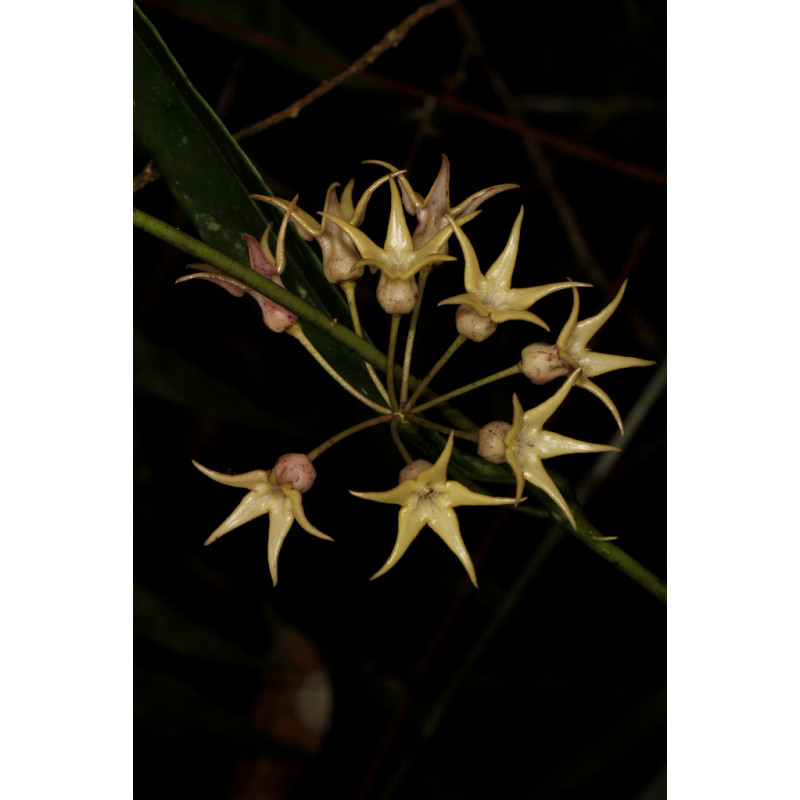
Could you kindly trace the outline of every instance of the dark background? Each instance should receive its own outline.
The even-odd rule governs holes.
[[[294,526],[281,553],[279,586],[271,587],[266,560],[266,520],[253,521],[206,549],[201,543],[240,500],[241,492],[211,483],[191,467],[190,458],[223,472],[268,469],[283,452],[306,451],[365,416],[293,341],[265,330],[256,305],[200,282],[174,286],[191,258],[137,232],[135,262],[135,740],[138,794],[154,796],[306,798],[333,791],[353,798],[647,798],[663,796],[665,711],[664,606],[569,535],[550,535],[547,521],[490,509],[461,509],[458,517],[482,587],[474,591],[458,562],[430,530],[423,531],[398,566],[377,581],[367,580],[386,560],[394,540],[397,508],[356,500],[346,490],[383,490],[395,485],[400,463],[383,428],[356,436],[319,457],[317,485],[304,497],[308,518],[337,541],[321,542]],[[517,182],[521,189],[490,199],[467,231],[485,270],[500,253],[521,203],[526,211],[514,285],[533,285],[571,278],[596,285],[582,291],[581,319],[594,314],[631,278],[622,305],[592,344],[601,351],[665,361],[665,7],[657,2],[569,2],[529,5],[467,2],[427,17],[361,78],[333,91],[292,119],[242,143],[276,195],[293,197],[310,213],[320,209],[329,183],[356,177],[358,193],[383,172],[360,162],[375,157],[408,169],[413,187],[426,194],[446,153],[452,166],[451,197],[454,202],[495,183]],[[344,59],[337,68],[319,62],[320,42],[290,41],[308,54],[291,63],[252,34],[274,37],[286,15],[272,2],[141,4],[196,87],[233,132],[284,107],[358,57],[415,8],[415,4],[302,4],[291,10]],[[663,394],[585,506],[588,518],[652,571],[665,578],[665,401]],[[510,322],[485,344],[465,346],[434,382],[441,392],[511,365],[531,341],[554,339],[570,310],[569,292],[544,299],[534,310],[551,324],[551,333]],[[436,308],[434,300],[459,293],[460,270],[433,272],[413,368],[421,376],[453,339],[452,308]],[[586,441],[607,442],[616,428],[606,409],[586,392],[573,392],[551,427]],[[527,409],[548,395],[516,378],[470,394],[460,406],[478,422],[510,418],[510,393],[516,391]],[[626,418],[656,370],[624,370],[598,379]],[[136,194],[135,205],[178,226],[187,224],[166,189],[156,181]],[[329,725],[311,732],[296,710],[315,686],[333,696]],[[476,113],[475,108],[559,137],[561,142],[539,143]],[[388,324],[363,291],[364,325],[383,347]],[[547,463],[578,483],[597,457],[576,456]],[[366,227],[382,243],[381,199],[377,196]],[[572,142],[599,154],[591,160],[568,152]],[[139,173],[147,159],[136,152],[133,169]]]

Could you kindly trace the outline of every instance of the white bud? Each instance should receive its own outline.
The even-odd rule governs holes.
[[[297,453],[283,454],[274,465],[275,479],[278,484],[291,483],[292,487],[300,493],[304,493],[313,486],[316,476],[316,471],[311,462],[305,454]]]
[[[486,339],[495,332],[497,325],[489,316],[484,317],[469,305],[464,304],[459,306],[456,313],[456,326],[459,333],[471,340],[478,342],[482,341]]]
[[[505,436],[512,426],[509,422],[495,421],[486,425],[480,429],[478,437],[478,454],[487,461],[497,464],[506,462],[505,451],[505,446],[503,441]]]
[[[559,349],[557,345],[551,345],[543,342],[539,342],[528,346],[522,350],[522,371],[531,382],[537,385],[541,385],[570,373],[573,369],[559,356]]]

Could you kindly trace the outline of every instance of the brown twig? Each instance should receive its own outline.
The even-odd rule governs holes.
[[[261,131],[279,122],[289,118],[296,118],[301,110],[352,76],[362,71],[387,50],[400,44],[413,26],[429,15],[454,4],[457,0],[433,0],[435,1],[421,6],[396,26],[386,33],[382,39],[342,72],[330,79],[324,81],[316,88],[288,107],[237,132],[233,137],[239,141]]]
[[[666,175],[659,171],[614,157],[530,125],[487,110],[477,105],[467,103],[448,93],[436,93],[364,70],[360,78],[406,96],[419,98],[484,121],[493,126],[535,139],[547,146],[571,156],[585,160],[643,181],[666,186]],[[154,7],[209,30],[237,37],[254,45],[302,58],[307,62],[340,70],[344,62],[320,53],[311,52],[255,31],[157,0],[139,0],[142,5]]]

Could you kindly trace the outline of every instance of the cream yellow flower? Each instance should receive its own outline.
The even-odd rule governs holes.
[[[291,216],[297,230],[301,237],[309,241],[316,239],[322,251],[322,263],[324,274],[331,283],[339,283],[359,278],[364,272],[364,263],[352,241],[342,227],[330,223],[324,217],[320,224],[311,215],[299,208],[293,208]],[[355,180],[350,180],[343,191],[341,201],[337,196],[338,183],[331,184],[327,192],[324,209],[326,213],[346,220],[357,228],[363,221],[368,201],[377,188],[390,179],[391,175],[385,175],[371,184],[354,207],[351,199]],[[262,201],[288,212],[292,204],[284,199],[261,195],[251,195],[252,198]]]
[[[364,162],[381,165],[393,172],[398,179],[404,205],[408,213],[416,217],[417,225],[412,238],[414,247],[420,248],[447,225],[447,216],[451,215],[457,224],[464,224],[471,213],[489,197],[509,189],[520,188],[518,184],[503,184],[490,187],[475,193],[451,209],[449,193],[450,167],[449,160],[443,155],[440,170],[427,196],[423,199],[421,194],[414,191],[406,177],[396,168],[387,162],[376,160]],[[446,242],[441,246],[447,248]]]
[[[620,449],[609,445],[588,443],[545,430],[543,426],[561,404],[580,376],[579,369],[570,376],[553,396],[535,408],[524,412],[515,393],[513,397],[514,414],[512,423],[503,439],[505,458],[516,478],[516,501],[520,502],[525,480],[541,489],[557,504],[572,526],[576,528],[575,519],[566,501],[545,469],[542,463],[545,459],[566,454],[614,451]]]
[[[590,286],[590,284],[568,281],[527,288],[511,289],[511,282],[518,252],[524,208],[521,208],[506,245],[500,256],[484,275],[481,271],[475,251],[464,232],[450,218],[450,223],[463,251],[465,262],[464,282],[467,293],[445,299],[438,305],[466,305],[481,317],[490,319],[494,326],[489,326],[487,336],[494,331],[497,324],[510,320],[528,321],[549,330],[547,325],[541,318],[527,310],[535,303],[547,295],[563,289]],[[460,332],[469,335],[460,328]]]
[[[477,581],[473,564],[461,536],[458,519],[452,508],[463,505],[477,505],[494,506],[514,503],[514,499],[492,497],[471,491],[458,482],[447,480],[447,469],[453,447],[453,436],[452,431],[446,446],[435,464],[420,460],[405,468],[401,474],[401,483],[393,489],[385,492],[351,492],[354,496],[379,502],[396,504],[401,506],[398,518],[398,534],[394,548],[384,566],[372,576],[372,580],[382,575],[395,565],[425,525],[429,526],[458,557],[476,588]]]
[[[392,197],[388,227],[383,249],[374,243],[366,234],[342,218],[325,212],[320,215],[343,229],[354,243],[361,256],[358,266],[368,265],[381,271],[377,295],[381,307],[388,313],[407,313],[412,310],[417,298],[415,275],[424,268],[443,261],[456,260],[440,250],[453,231],[450,227],[441,230],[420,247],[415,247],[404,213],[399,191],[394,178],[390,174],[389,181]],[[471,219],[473,215],[468,215],[463,221]]]
[[[221,484],[249,490],[237,507],[203,544],[209,545],[230,531],[262,515],[269,514],[268,553],[268,562],[273,585],[277,584],[278,576],[277,561],[284,541],[294,521],[309,533],[321,539],[333,540],[309,522],[304,512],[301,492],[309,488],[316,474],[307,458],[301,454],[288,454],[280,459],[273,470],[255,470],[237,475],[229,475],[213,471],[192,460],[193,465],[206,476]]]
[[[577,291],[573,289],[573,306],[570,316],[558,337],[556,345],[560,359],[572,369],[580,369],[581,373],[577,380],[577,386],[591,392],[603,402],[612,414],[621,433],[625,432],[619,412],[608,394],[590,379],[618,369],[651,366],[657,362],[650,360],[595,352],[589,349],[588,345],[591,339],[608,320],[620,303],[627,285],[627,279],[611,303],[595,316],[578,322],[579,306],[579,299]]]

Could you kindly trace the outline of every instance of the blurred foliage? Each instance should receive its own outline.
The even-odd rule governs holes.
[[[293,529],[281,555],[281,584],[271,588],[266,563],[266,522],[254,521],[205,550],[201,544],[237,501],[236,491],[210,484],[190,466],[192,457],[217,470],[267,468],[283,452],[308,450],[364,416],[294,342],[265,331],[256,305],[197,282],[175,287],[188,259],[137,231],[135,273],[136,674],[135,711],[138,788],[142,793],[174,791],[199,797],[315,797],[334,786],[345,797],[478,798],[637,798],[659,777],[664,761],[664,607],[575,540],[549,530],[547,520],[482,508],[462,517],[462,531],[475,561],[481,590],[467,588],[463,571],[435,536],[421,534],[400,565],[373,584],[366,580],[386,559],[395,534],[393,511],[354,500],[346,490],[379,490],[393,485],[399,464],[384,429],[373,429],[321,456],[318,480],[305,505],[310,520],[337,539],[332,545]],[[664,360],[664,186],[548,145],[541,151],[592,255],[581,257],[524,138],[475,114],[474,107],[511,118],[496,77],[500,75],[524,124],[659,174],[664,168],[664,5],[657,2],[569,2],[534,8],[523,25],[518,4],[465,2],[428,17],[370,68],[287,121],[241,143],[250,162],[241,163],[227,135],[288,105],[353,61],[416,7],[415,3],[287,6],[273,0],[161,0],[140,5],[176,61],[154,49],[136,54],[136,114],[150,107],[154,126],[174,113],[159,103],[176,94],[141,83],[147,71],[182,69],[200,97],[177,115],[195,122],[190,132],[167,126],[149,141],[137,131],[136,174],[153,155],[165,178],[138,191],[134,203],[150,213],[205,237],[212,233],[203,213],[258,236],[272,211],[245,198],[267,188],[316,212],[330,183],[356,177],[358,192],[381,172],[359,162],[376,157],[409,168],[413,186],[426,193],[444,152],[451,160],[453,200],[495,183],[518,182],[521,190],[493,198],[468,230],[479,256],[497,257],[521,202],[527,210],[515,282],[522,286],[570,277],[598,285],[581,299],[585,315],[599,311],[625,277],[632,277],[623,305],[596,343],[597,349]],[[660,397],[585,506],[594,523],[657,574],[664,575],[664,396]],[[434,382],[442,391],[513,363],[521,347],[549,335],[512,322],[489,341],[456,355]],[[454,337],[451,309],[436,309],[434,299],[458,293],[459,273],[433,274],[413,369],[422,375]],[[600,442],[614,433],[613,422],[596,399],[580,392],[558,418],[560,432]],[[464,397],[463,410],[479,422],[510,417],[510,391],[518,391],[524,404],[539,402],[537,386],[502,386]],[[604,384],[625,417],[652,375],[631,370],[607,376]],[[307,291],[319,292],[314,252],[297,238],[291,246]],[[359,296],[368,332],[383,347],[388,326],[366,290]],[[188,206],[170,175],[171,158],[195,165]],[[556,333],[568,313],[569,300],[555,296],[542,302],[541,313]],[[561,459],[556,466],[576,485],[595,462]],[[214,244],[233,253],[240,245],[236,237]],[[242,180],[238,187],[223,183],[232,166]],[[604,283],[586,275],[587,262],[600,268]],[[326,717],[325,682],[329,681],[334,711]],[[281,720],[263,715],[264,705],[284,714]],[[341,304],[334,292],[317,302]]]

